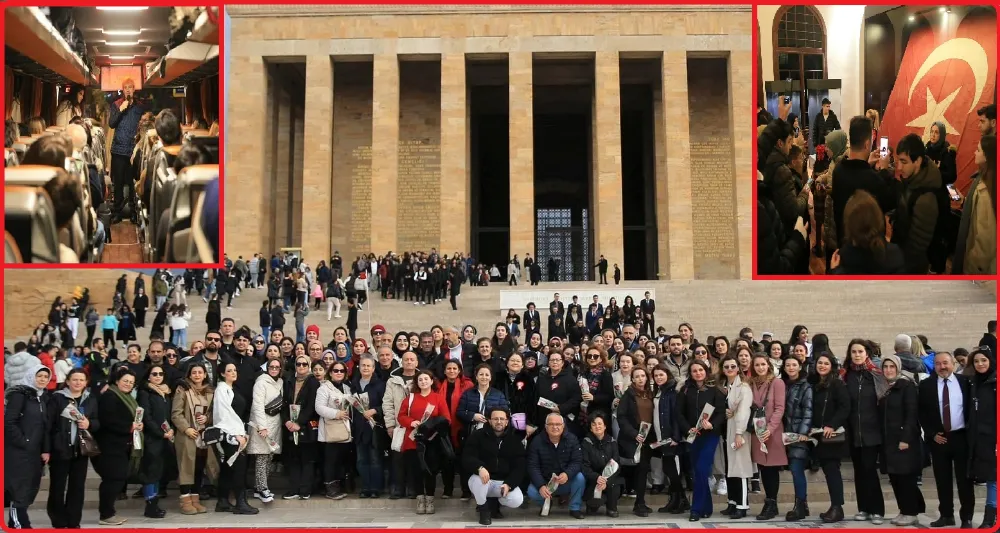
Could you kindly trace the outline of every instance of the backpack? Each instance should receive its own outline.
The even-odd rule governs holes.
[[[931,256],[931,250],[944,246],[946,222],[947,218],[951,216],[950,198],[946,188],[942,187],[928,187],[916,188],[911,191],[907,199],[906,211],[902,213],[897,209],[896,215],[893,224],[892,242],[899,244],[905,243],[909,236],[915,205],[919,198],[926,194],[933,194],[936,200],[938,209],[938,217],[927,254]]]

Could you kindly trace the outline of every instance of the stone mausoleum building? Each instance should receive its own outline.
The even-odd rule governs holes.
[[[751,277],[752,108],[751,6],[556,6],[390,6],[230,5],[230,63],[227,71],[226,250],[231,254],[272,253],[280,247],[301,247],[306,260],[314,264],[338,250],[349,260],[362,253],[412,250],[469,251],[479,260],[503,266],[512,255],[559,259],[561,280],[595,279],[593,266],[601,255],[620,265],[626,279],[731,279]]]

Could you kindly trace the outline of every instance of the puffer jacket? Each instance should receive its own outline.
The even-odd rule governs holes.
[[[4,382],[7,388],[21,383],[29,369],[35,365],[41,362],[39,358],[25,351],[23,351],[4,358]]]
[[[786,405],[784,415],[784,428],[786,432],[792,432],[802,435],[807,435],[811,427],[813,406],[813,388],[802,375],[797,381],[788,383],[786,390]],[[809,443],[795,443],[787,446],[788,456],[792,459],[804,459],[809,456],[810,448]]]
[[[621,460],[618,442],[611,436],[610,432],[606,432],[602,440],[598,440],[594,434],[590,433],[583,439],[582,446],[582,471],[586,480],[587,484],[584,494],[584,499],[591,499],[596,488],[597,480],[603,473],[604,468],[612,459],[621,466]],[[608,487],[624,484],[621,467],[617,472],[607,479]]]
[[[256,425],[256,429],[251,428],[247,450],[248,454],[265,454],[280,453],[282,440],[281,436],[282,426],[280,413],[270,416],[265,413],[265,406],[276,398],[283,395],[283,382],[280,378],[276,380],[266,373],[257,377],[253,387],[250,411],[250,422]],[[265,439],[258,434],[258,429],[266,429],[269,438],[277,442],[279,450],[272,452]]]
[[[780,215],[780,219],[783,225],[788,228],[793,228],[798,217],[807,215],[808,188],[804,187],[797,192],[795,175],[787,163],[787,157],[775,148],[767,157],[764,170],[765,182],[770,188],[771,198]]]
[[[937,200],[933,194],[923,193],[913,202],[913,212],[904,214],[909,220],[907,235],[903,236],[905,241],[900,243],[895,232],[892,239],[903,248],[906,259],[908,273],[925,274],[929,268],[928,250],[932,242],[939,216]],[[918,189],[935,189],[943,187],[939,169],[934,164],[925,164],[917,174],[903,181],[903,195],[897,207],[897,221],[901,211],[905,211],[910,204],[910,197]]]
[[[397,420],[397,413],[403,401],[409,394],[406,383],[402,377],[403,368],[398,368],[390,373],[390,377],[386,383],[385,390],[382,401],[382,408],[387,432],[391,436],[393,429],[398,425]]]
[[[460,434],[466,435],[478,428],[473,419],[475,414],[483,414],[486,419],[490,418],[492,410],[498,408],[509,412],[509,404],[502,392],[491,386],[487,393],[480,409],[480,394],[477,388],[473,387],[464,391],[459,400],[452,426],[453,442],[456,433],[453,427],[460,424],[464,427]],[[484,426],[489,425],[484,422]]]
[[[763,182],[758,181],[757,214],[758,270],[759,274],[800,274],[808,272],[808,245],[804,237],[791,226],[787,226],[782,222],[780,214],[770,195],[770,188]]]

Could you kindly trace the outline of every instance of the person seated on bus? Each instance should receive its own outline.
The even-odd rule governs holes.
[[[220,134],[220,126],[217,119],[212,122],[209,131],[208,136],[218,137]]]
[[[79,85],[73,85],[70,91],[64,98],[57,108],[55,126],[65,127],[70,123],[72,118],[83,114],[83,103],[85,96],[85,88]]]
[[[79,184],[64,170],[60,168],[56,172],[56,176],[47,182],[44,187],[52,202],[53,206],[56,226],[59,231],[69,227],[73,217],[81,205],[81,201]],[[59,249],[59,263],[79,263],[79,257],[75,251],[64,243],[60,242]]]
[[[137,187],[144,204],[149,205],[152,186],[159,172],[165,172],[174,165],[177,158],[177,150],[170,150],[169,147],[179,147],[182,143],[182,133],[179,120],[174,112],[170,109],[164,109],[155,117],[154,127],[163,147],[155,152],[153,164],[141,178]]]
[[[71,156],[73,152],[73,147],[72,142],[68,137],[63,134],[55,134],[42,137],[33,142],[26,152],[22,160],[22,165],[39,165],[55,167],[65,169],[66,158]]]
[[[47,126],[43,118],[39,117],[34,117],[29,122],[29,136],[35,136],[43,134],[45,131]]]
[[[19,163],[19,159],[16,152],[13,147],[19,140],[19,129],[17,123],[12,119],[7,119],[5,122],[5,140],[4,144],[5,150],[4,166],[6,167],[17,166]]]
[[[104,226],[97,216],[97,212],[104,200],[104,182],[94,162],[94,156],[89,146],[91,138],[90,132],[82,125],[83,121],[80,117],[75,117],[67,127],[65,133],[73,142],[73,156],[83,161],[86,168],[88,188],[90,196],[91,210],[88,217],[88,223],[91,227],[91,231],[95,234],[95,239],[103,250],[104,236]]]
[[[211,159],[207,149],[199,145],[189,144],[184,144],[177,156],[173,164],[173,168],[178,177],[184,168],[195,165],[208,164]],[[172,214],[170,208],[164,210],[160,217],[156,226],[156,255],[155,262],[159,262],[167,259],[164,254],[167,240],[169,233],[169,225]],[[192,211],[195,206],[191,205]]]

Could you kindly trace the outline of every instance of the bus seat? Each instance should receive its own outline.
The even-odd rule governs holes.
[[[23,263],[23,258],[15,238],[10,232],[5,231],[5,263],[10,264]]]
[[[218,178],[219,172],[219,165],[195,165],[182,169],[178,177],[170,210],[170,215],[167,230],[166,250],[163,256],[167,262],[185,262],[188,258],[188,249],[187,244],[191,238],[190,234],[192,226],[193,211],[198,201],[203,194],[206,186],[210,181]]]
[[[54,210],[48,194],[39,187],[16,185],[6,185],[5,190],[5,229],[14,237],[18,248],[23,253],[30,250],[31,263],[59,263],[59,238],[55,223]]]
[[[214,250],[204,232],[201,221],[206,196],[203,192],[199,197],[192,215],[192,219],[191,240],[187,258],[184,262],[191,263],[204,263],[202,264],[214,263]]]

